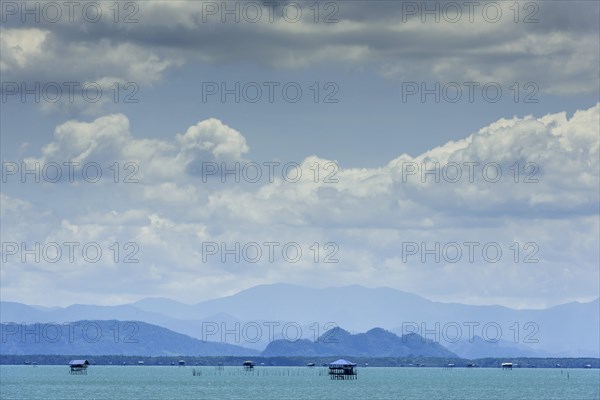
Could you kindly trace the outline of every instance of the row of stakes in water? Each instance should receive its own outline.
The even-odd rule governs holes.
[[[194,368],[192,371],[192,376],[271,376],[323,376],[328,375],[328,370],[324,368],[295,368],[291,369],[269,368],[256,368],[250,369],[228,368],[226,369],[217,367],[214,369],[198,369]]]

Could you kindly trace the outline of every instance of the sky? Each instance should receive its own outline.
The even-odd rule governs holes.
[[[227,1],[152,1],[2,2],[0,11],[1,135],[1,300],[52,306],[80,303],[112,305],[161,296],[192,303],[232,294],[255,285],[283,282],[314,287],[344,286],[391,287],[435,300],[473,304],[498,304],[518,308],[541,308],[572,301],[590,301],[600,296],[600,151],[600,3],[593,1],[412,2],[408,1]]]

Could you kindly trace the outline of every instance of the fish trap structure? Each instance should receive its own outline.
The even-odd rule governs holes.
[[[357,364],[351,362],[344,359],[340,359],[329,364],[329,373],[330,379],[343,380],[352,380],[357,379]]]
[[[282,367],[274,368],[266,366],[264,368],[256,367],[249,373],[248,370],[236,368],[225,368],[221,370],[211,367],[207,367],[195,369],[192,371],[192,375],[198,377],[204,377],[208,378],[213,377],[224,377],[244,379],[266,379],[281,378],[285,379],[299,377],[310,377],[325,376],[329,374],[326,368],[308,368],[300,367],[280,368]]]

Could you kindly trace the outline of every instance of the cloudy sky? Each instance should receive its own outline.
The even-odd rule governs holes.
[[[600,86],[599,2],[590,1],[406,2],[379,1],[243,2],[153,1],[141,2],[107,2],[43,3],[3,2],[1,12],[1,145],[2,299],[51,306],[79,303],[119,304],[155,295],[190,303],[230,294],[258,284],[282,282],[318,287],[360,284],[371,287],[388,286],[442,301],[538,308],[570,301],[589,301],[599,296],[599,190]]]

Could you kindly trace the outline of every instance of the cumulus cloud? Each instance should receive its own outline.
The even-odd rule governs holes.
[[[303,173],[293,178],[277,172],[269,182],[204,181],[189,166],[202,160],[236,163],[249,150],[243,134],[216,119],[202,121],[167,140],[146,139],[131,131],[125,115],[109,115],[89,122],[69,121],[56,127],[54,139],[28,160],[98,162],[133,160],[139,164],[141,183],[122,186],[58,183],[63,190],[48,191],[46,186],[37,189],[56,206],[50,214],[37,214],[32,203],[12,194],[10,183],[2,195],[3,236],[17,240],[95,241],[108,248],[113,242],[138,244],[140,264],[115,266],[110,260],[89,267],[91,276],[71,267],[44,266],[43,270],[56,274],[43,284],[58,287],[65,296],[75,296],[82,286],[99,293],[107,289],[85,283],[92,276],[100,277],[103,270],[122,292],[134,298],[150,292],[195,301],[198,290],[215,295],[259,283],[285,281],[309,285],[319,283],[386,285],[446,300],[468,298],[474,302],[497,300],[509,305],[540,305],[552,297],[556,302],[591,298],[598,290],[598,265],[599,144],[600,104],[570,115],[563,113],[500,119],[457,141],[450,142],[413,157],[403,154],[378,168],[345,168],[318,156],[308,156],[294,168]],[[403,243],[462,243],[471,241],[499,243],[505,253],[500,261],[491,263],[481,259],[456,263],[416,257],[403,259]],[[305,256],[296,263],[287,262],[280,256],[273,262],[250,263],[217,256],[203,261],[203,243],[210,242],[229,245],[271,242],[300,244]],[[30,276],[36,265],[23,266],[12,260],[2,273],[14,284],[14,276]],[[457,180],[456,169],[442,169],[450,164],[462,168],[462,178]],[[339,263],[322,263],[325,254],[334,257]],[[6,289],[11,296],[16,296],[17,284]],[[143,274],[134,291],[127,287]],[[537,259],[536,263],[524,263],[525,255]],[[319,262],[314,262],[316,242],[319,249]],[[425,169],[434,170],[438,162],[437,173],[422,174]],[[514,262],[516,242],[519,247],[518,262]],[[483,166],[494,165],[485,176]],[[471,181],[468,164],[475,170]],[[497,167],[503,175],[496,181]],[[110,189],[110,201],[103,200]]]
[[[218,160],[238,160],[242,159],[242,154],[247,153],[249,149],[243,136],[237,131],[225,125],[220,121],[214,118],[208,120],[202,121],[191,127],[183,134],[178,134],[176,139],[182,149],[181,154],[189,162],[196,161],[198,157],[206,159],[205,155],[209,154]]]
[[[97,118],[90,122],[72,120],[59,125],[54,132],[54,140],[42,147],[40,157],[28,157],[26,163],[42,165],[53,162],[60,164],[67,162],[75,163],[79,166],[94,163],[105,169],[117,162],[122,164],[131,163],[135,164],[135,173],[148,184],[152,181],[163,182],[167,179],[173,180],[190,173],[202,172],[194,170],[206,162],[227,161],[234,162],[243,160],[242,155],[250,150],[244,137],[238,132],[216,119],[208,119],[188,128],[184,134],[176,134],[172,141],[134,137],[130,131],[128,118],[122,114],[114,114]],[[152,193],[153,189],[147,189],[148,194]]]

